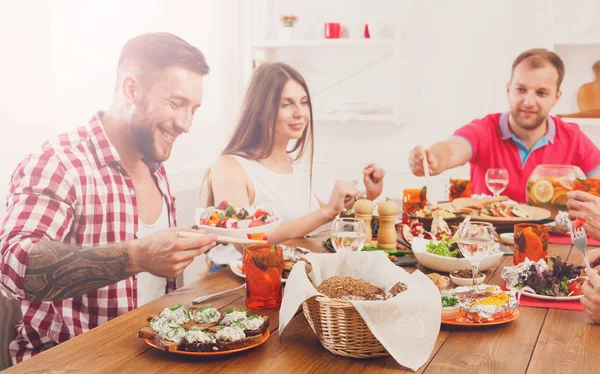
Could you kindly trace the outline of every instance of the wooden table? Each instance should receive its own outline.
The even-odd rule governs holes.
[[[228,372],[235,373],[273,372],[296,373],[313,372],[374,373],[411,371],[400,366],[391,357],[365,360],[345,358],[331,354],[322,347],[301,312],[294,318],[286,330],[283,342],[278,335],[278,310],[259,311],[271,318],[271,336],[267,342],[254,349],[230,355],[214,357],[193,357],[166,353],[150,347],[141,339],[136,338],[136,330],[144,324],[147,315],[179,303],[190,307],[192,299],[198,296],[232,288],[241,284],[242,280],[226,268],[197,282],[158,299],[7,370],[6,373],[24,373],[37,371],[123,373],[133,372],[156,373],[218,373]],[[552,309],[520,307],[521,314],[517,320],[507,324],[485,327],[442,327],[430,359],[418,372],[430,373],[594,373],[598,371],[598,359],[600,351],[600,326],[593,325],[583,312]],[[218,308],[245,307],[245,291],[239,291],[210,300],[210,304]],[[581,263],[581,253],[567,245],[550,245],[549,249],[550,255],[559,255],[570,262]],[[285,244],[305,247],[317,252],[326,252],[321,243],[325,236],[315,238],[292,240]],[[486,272],[488,283],[501,284],[500,272],[503,266],[511,263],[512,259],[508,255],[499,266]],[[407,267],[407,271],[415,271],[415,267]]]

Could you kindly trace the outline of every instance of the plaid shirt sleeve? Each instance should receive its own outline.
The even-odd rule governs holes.
[[[41,240],[63,241],[64,237],[68,234],[73,221],[75,200],[74,186],[66,169],[57,156],[49,152],[34,156],[30,156],[20,163],[13,174],[6,203],[7,212],[0,228],[0,291],[4,297],[11,299],[25,299],[23,285],[29,254],[34,245]]]

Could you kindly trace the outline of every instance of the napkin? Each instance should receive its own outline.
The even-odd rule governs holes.
[[[584,307],[579,300],[559,301],[548,300],[538,299],[527,296],[527,293],[523,292],[519,301],[519,305],[527,307],[549,308],[580,311],[584,311]],[[505,291],[508,290],[506,286],[506,282],[504,282],[501,288]]]
[[[565,244],[572,245],[572,242],[570,236],[550,235],[549,238],[549,243],[560,244]],[[588,246],[591,246],[600,247],[600,242],[596,240],[592,239],[588,237],[587,239],[588,241]]]
[[[392,298],[384,301],[350,301],[363,319],[372,333],[399,364],[416,371],[429,359],[439,333],[441,317],[440,292],[430,279],[418,270],[410,274],[392,263],[382,251],[327,254],[308,253],[305,257],[312,267],[310,274],[306,275],[306,263],[300,260],[293,268],[287,281],[279,318],[279,333],[281,338],[287,326],[305,300],[320,294],[313,285],[319,285],[324,280],[336,275],[358,278],[371,283],[387,291],[399,281],[405,283],[409,289]]]

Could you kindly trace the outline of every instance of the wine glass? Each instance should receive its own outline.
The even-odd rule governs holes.
[[[508,170],[502,169],[491,168],[486,171],[485,180],[487,186],[489,190],[493,193],[494,197],[498,197],[506,188],[509,182]]]
[[[362,219],[354,218],[336,218],[333,222],[331,230],[331,238],[332,244],[336,251],[337,252],[343,252],[360,251],[364,246],[366,239],[366,227],[364,222]]]
[[[478,269],[481,262],[485,257],[489,255],[495,244],[495,231],[493,226],[491,223],[481,222],[468,222],[460,225],[457,231],[457,240],[460,250],[464,257],[470,261],[472,266],[473,285],[477,285],[476,281],[478,274]]]

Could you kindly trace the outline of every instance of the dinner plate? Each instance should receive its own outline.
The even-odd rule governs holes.
[[[412,243],[412,249],[415,256],[422,265],[430,269],[443,272],[450,272],[472,268],[471,262],[465,258],[446,257],[427,252],[426,246],[431,240],[419,238],[413,238]],[[479,266],[479,271],[485,271],[498,265],[503,259],[504,254],[499,250],[495,250],[491,254],[483,258]]]
[[[551,217],[551,212],[548,210],[543,208],[531,206],[523,204],[518,204],[519,208],[528,213],[531,216],[527,218],[517,217],[496,217],[472,216],[472,219],[484,222],[489,222],[493,224],[511,224],[533,222],[545,220]],[[458,211],[462,208],[474,205],[478,205],[486,201],[469,198],[459,198],[452,201],[452,203],[456,211]]]
[[[583,294],[575,296],[557,296],[539,295],[530,291],[526,290],[521,292],[520,290],[513,288],[509,288],[509,290],[512,290],[525,296],[536,299],[550,301],[575,301],[579,300],[584,296]]]
[[[402,251],[397,254],[393,255],[397,257],[413,254],[412,250],[408,249],[406,246],[401,243],[399,245],[398,243],[395,251]],[[337,252],[336,250],[331,243],[330,238],[328,239],[330,240],[326,240],[322,243],[324,247],[333,252]],[[376,242],[376,237],[372,240]],[[366,251],[364,252],[368,252],[370,251]]]
[[[259,342],[255,344],[237,349],[231,350],[222,351],[206,352],[197,352],[183,351],[177,350],[167,352],[176,354],[198,356],[207,356],[226,355],[254,348],[262,344],[269,338],[270,334],[268,328],[263,335],[263,339]],[[147,344],[152,347],[160,350],[160,348],[154,344],[152,340],[148,339],[144,339]]]
[[[519,317],[520,313],[519,308],[515,308],[513,312],[510,315],[487,322],[474,322],[460,314],[456,317],[452,319],[442,319],[441,322],[443,325],[466,326],[486,326],[497,325],[507,323],[513,321]]]
[[[242,261],[237,260],[239,261],[232,261],[228,264],[232,272],[236,275],[243,278],[246,278],[246,276],[242,271],[243,265]],[[286,283],[287,279],[282,277],[281,281],[282,283]]]

